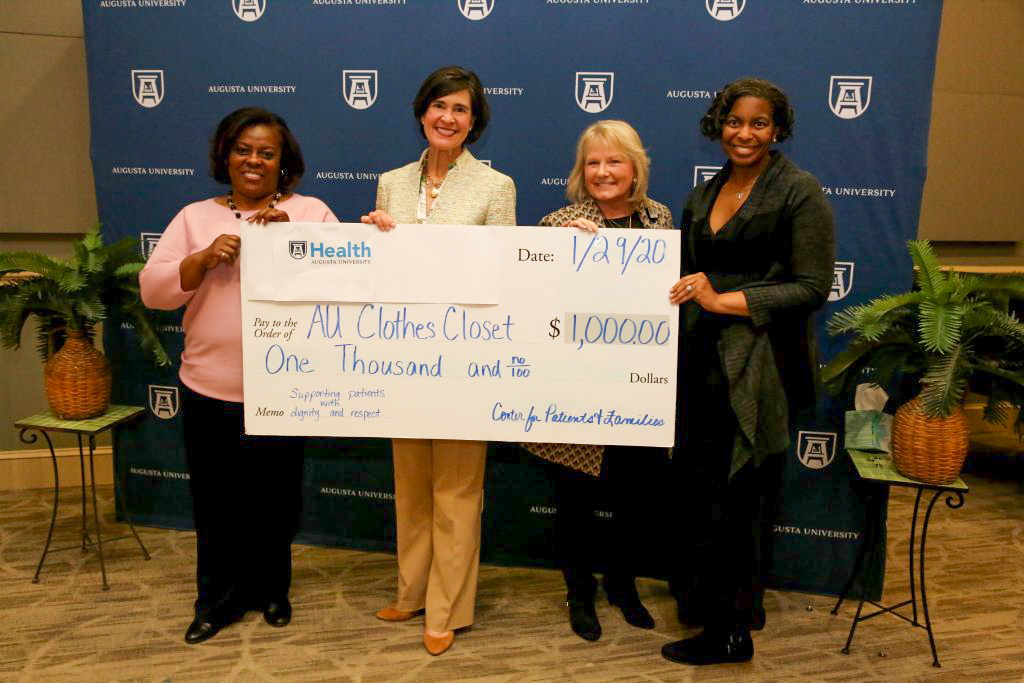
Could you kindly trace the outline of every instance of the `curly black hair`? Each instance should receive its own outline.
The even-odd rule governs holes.
[[[717,140],[721,138],[724,123],[736,101],[741,97],[750,96],[765,100],[772,105],[773,121],[776,128],[776,141],[781,142],[792,136],[795,119],[795,114],[785,93],[775,84],[767,80],[754,78],[742,78],[728,84],[717,93],[708,110],[699,123],[701,134],[710,139]]]
[[[281,191],[288,191],[297,184],[305,170],[304,160],[298,143],[285,122],[280,116],[262,108],[246,107],[231,112],[220,122],[211,141],[209,154],[211,174],[216,181],[225,184],[231,183],[228,171],[228,157],[234,144],[245,129],[255,125],[268,125],[276,128],[281,136],[281,175],[278,186]]]

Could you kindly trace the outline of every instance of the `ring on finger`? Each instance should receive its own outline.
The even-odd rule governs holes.
[[[692,292],[693,290],[694,289],[692,284],[688,284],[686,287],[686,291],[688,292]]]

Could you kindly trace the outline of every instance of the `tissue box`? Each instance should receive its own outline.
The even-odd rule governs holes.
[[[845,412],[845,435],[844,446],[848,449],[864,451],[890,453],[890,440],[893,416],[877,410],[854,410]]]

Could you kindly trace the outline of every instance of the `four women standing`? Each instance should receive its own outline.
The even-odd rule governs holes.
[[[700,496],[680,523],[685,528],[707,528],[707,536],[683,540],[689,551],[673,571],[683,617],[706,628],[700,635],[664,646],[664,657],[691,665],[745,660],[754,654],[749,629],[758,593],[765,507],[777,485],[777,469],[794,413],[813,400],[815,365],[809,315],[826,300],[833,271],[832,216],[817,181],[771,148],[792,133],[793,114],[784,94],[768,81],[743,79],[720,91],[700,125],[704,136],[720,141],[728,160],[721,172],[691,193],[683,213],[682,276],[669,292],[670,301],[682,305],[679,413],[675,469]],[[281,627],[289,622],[290,547],[301,504],[301,440],[246,436],[243,431],[237,222],[336,221],[323,202],[290,192],[304,170],[298,145],[281,118],[259,109],[241,109],[220,123],[211,150],[213,176],[232,187],[227,195],[188,205],[172,221],[139,278],[144,302],[155,309],[187,306],[181,372],[186,448],[194,502],[198,558],[196,615],[186,634],[186,643],[203,642],[249,609],[261,609],[268,623]],[[402,622],[425,610],[424,646],[435,656],[452,646],[455,630],[472,624],[477,581],[486,442],[433,439],[393,439],[399,572],[396,603],[377,612],[379,619]],[[480,81],[474,73],[452,65],[427,77],[412,105],[427,148],[417,161],[380,175],[375,209],[360,219],[387,231],[400,223],[515,225],[514,181],[475,159],[466,148],[486,129],[490,113]],[[540,223],[596,231],[602,228],[672,228],[670,209],[646,197],[649,162],[636,131],[622,121],[599,121],[582,134],[568,188],[572,204],[544,217]],[[605,591],[634,627],[655,626],[635,589],[640,484],[665,453],[659,449],[537,444],[530,449],[547,458],[558,451],[613,485],[615,533],[606,554]],[[593,529],[594,478],[563,468],[557,478],[558,532],[573,630],[590,641],[601,635],[594,607],[594,549],[603,546]],[[247,495],[252,490],[273,490],[274,506],[254,505]]]

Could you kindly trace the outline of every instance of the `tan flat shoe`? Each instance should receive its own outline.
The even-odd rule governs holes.
[[[409,620],[423,612],[423,610],[412,611],[410,612],[400,611],[391,605],[376,612],[375,615],[378,619],[397,622]]]
[[[454,631],[447,631],[443,636],[437,637],[433,636],[424,631],[424,645],[429,654],[436,656],[441,654],[451,647],[454,641],[455,636]]]

